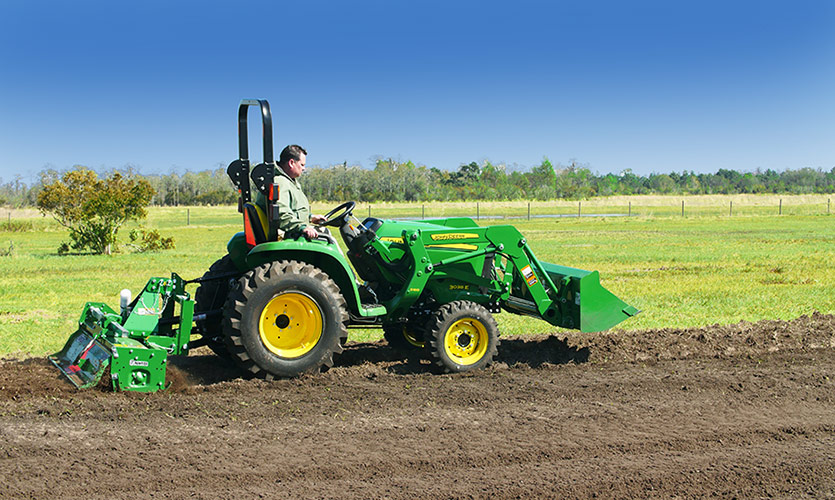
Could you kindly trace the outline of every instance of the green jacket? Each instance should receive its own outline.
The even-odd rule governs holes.
[[[293,238],[300,236],[301,232],[309,225],[311,213],[309,202],[296,179],[291,179],[280,167],[276,166],[275,171],[274,183],[278,184],[279,190],[278,206],[279,212],[278,228],[284,231],[286,237]],[[256,198],[256,204],[265,209],[266,201],[263,195],[259,192]]]

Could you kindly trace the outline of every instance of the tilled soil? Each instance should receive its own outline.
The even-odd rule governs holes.
[[[113,393],[100,389],[77,391],[43,359],[0,360],[0,498],[536,498],[835,498],[835,316],[817,314],[792,321],[769,321],[693,329],[606,333],[527,339],[503,338],[497,363],[487,370],[460,375],[437,375],[426,362],[405,359],[383,343],[350,344],[333,369],[323,374],[273,382],[240,379],[237,371],[209,353],[173,360],[169,372],[174,384],[168,392],[153,394]]]

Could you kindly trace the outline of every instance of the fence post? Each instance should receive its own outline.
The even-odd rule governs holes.
[[[422,219],[425,218],[425,206],[426,205],[422,204],[422,217],[421,217]]]
[[[581,217],[581,201],[578,201],[578,218]]]
[[[527,204],[527,220],[530,221],[531,216],[530,203],[529,201]]]
[[[190,224],[190,208],[187,208],[187,226],[191,225]]]
[[[831,199],[828,198],[827,205],[827,215],[831,214],[830,213],[830,207]]]
[[[779,203],[778,215],[782,215],[782,198],[781,200],[780,198]]]
[[[631,217],[631,201],[629,201],[628,208],[628,217]]]
[[[371,215],[371,206],[369,203],[368,210],[368,216],[370,219]]]
[[[685,215],[685,202],[686,201],[682,200],[681,205],[681,216],[684,217]]]
[[[729,216],[732,216],[732,213],[733,203],[731,199],[730,203],[729,212]]]

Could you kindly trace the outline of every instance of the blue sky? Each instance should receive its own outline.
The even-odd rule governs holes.
[[[555,164],[576,160],[601,173],[699,171],[835,167],[835,1],[620,1],[412,2],[355,0],[350,2],[74,1],[2,0],[0,8],[0,177],[5,182],[18,175],[31,182],[44,167],[63,169],[80,164],[103,170],[131,165],[146,173],[209,169],[226,164],[237,156],[236,111],[241,98],[267,98],[273,109],[277,147],[297,142],[309,149],[308,165],[359,164],[369,168],[377,155],[448,169],[477,160],[529,168],[548,156]],[[250,148],[257,160],[261,146]]]

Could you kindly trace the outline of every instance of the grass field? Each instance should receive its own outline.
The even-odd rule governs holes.
[[[835,313],[835,216],[827,216],[827,196],[785,196],[737,197],[641,197],[598,199],[580,203],[585,213],[622,213],[605,207],[625,207],[632,203],[632,217],[538,218],[534,215],[577,212],[577,202],[531,203],[532,220],[527,220],[527,202],[477,204],[481,225],[513,223],[524,233],[540,260],[601,272],[601,284],[643,312],[619,326],[624,329],[692,326],[764,319],[789,319],[815,311]],[[85,301],[105,301],[116,307],[122,287],[138,291],[151,276],[167,276],[173,271],[188,279],[200,276],[212,262],[224,254],[227,239],[241,228],[240,217],[232,207],[152,208],[144,225],[175,237],[176,249],[159,253],[104,256],[81,255],[57,256],[58,243],[67,239],[66,232],[49,218],[42,218],[34,211],[14,211],[11,216],[15,231],[2,228],[7,217],[0,218],[0,355],[41,355],[58,350],[72,331]],[[371,215],[389,217],[475,215],[475,204],[371,204]],[[548,334],[556,330],[545,322],[503,313],[496,316],[503,334]],[[352,330],[352,338],[365,340],[379,336],[379,331]],[[368,214],[368,205],[359,205],[355,213],[362,218]],[[521,216],[511,220],[490,220],[497,215]],[[314,205],[314,212],[323,213],[330,205]],[[685,217],[681,217],[681,199],[685,200]],[[126,240],[129,227],[122,229],[121,240]],[[729,216],[729,203],[733,202],[733,217]],[[777,216],[780,198],[783,216]]]

